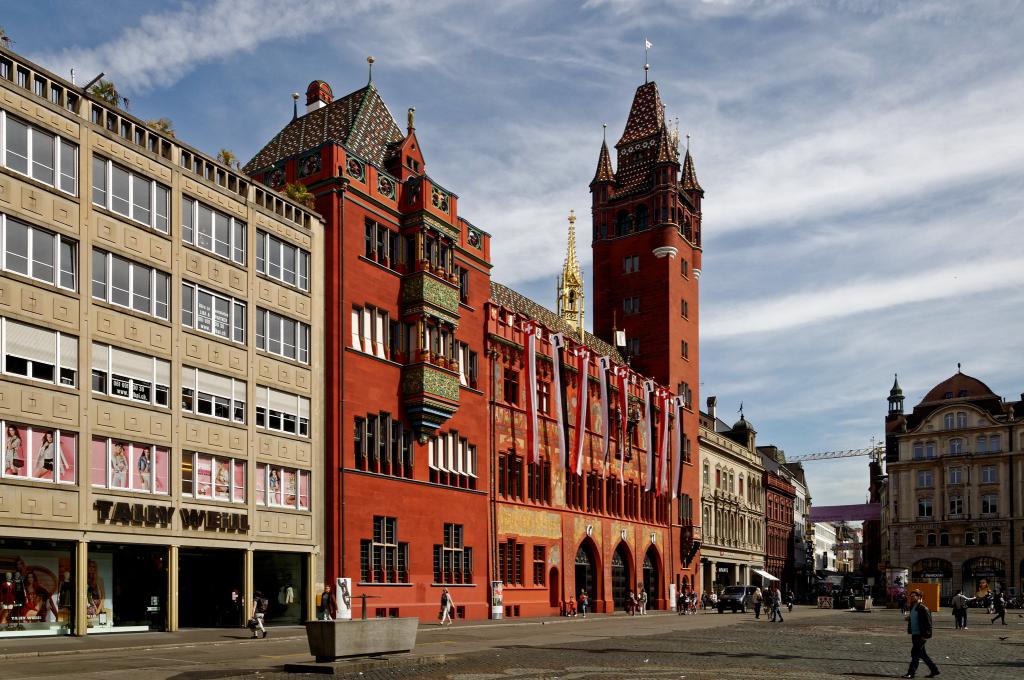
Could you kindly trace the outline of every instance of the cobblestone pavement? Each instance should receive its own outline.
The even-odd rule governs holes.
[[[745,617],[732,626],[673,631],[653,636],[602,639],[528,647],[508,643],[492,650],[451,657],[445,665],[406,671],[394,670],[369,671],[357,676],[362,680],[417,678],[424,680],[524,680],[530,678],[569,680],[582,679],[645,678],[765,680],[898,677],[907,670],[910,646],[904,623],[897,612],[878,611],[867,614],[828,612],[819,617],[792,617],[780,625]],[[952,616],[946,611],[936,615],[936,637],[928,643],[929,652],[940,667],[943,678],[980,679],[1024,678],[1024,619],[1013,612],[1011,626],[993,626],[976,615],[976,624],[961,632],[953,630]],[[919,677],[928,673],[922,666]]]
[[[361,680],[492,680],[661,679],[792,680],[896,677],[905,672],[909,658],[909,638],[898,612],[881,610],[866,614],[798,608],[779,625],[740,614],[681,616],[664,614],[641,617],[608,616],[578,620],[490,622],[457,625],[449,629],[421,627],[415,652],[399,659],[400,666],[367,668],[344,677]],[[303,680],[324,676],[284,674],[283,665],[310,660],[304,639],[281,632],[264,641],[234,640],[170,645],[157,643],[158,637],[122,638],[124,647],[114,650],[40,650],[40,656],[9,657],[2,662],[5,676],[23,680],[64,677],[80,680],[220,680],[231,678],[250,680]],[[973,611],[968,631],[955,631],[948,609],[935,615],[936,636],[927,646],[946,678],[997,680],[1024,678],[1024,614],[1016,609],[1008,613],[1008,626],[991,626],[983,615]]]

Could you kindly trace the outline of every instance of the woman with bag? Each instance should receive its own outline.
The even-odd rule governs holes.
[[[447,588],[443,588],[441,598],[439,619],[440,619],[439,625],[445,625],[446,619],[449,626],[452,624],[451,610],[455,607],[451,596]]]

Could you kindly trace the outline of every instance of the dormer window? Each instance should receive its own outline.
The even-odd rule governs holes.
[[[944,399],[949,399],[953,398],[953,392],[951,391],[947,391],[949,392],[944,393]]]

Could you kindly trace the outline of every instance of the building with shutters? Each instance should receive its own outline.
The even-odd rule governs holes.
[[[322,385],[314,369],[323,358],[323,224],[318,215],[8,50],[0,49],[0,416],[4,438],[0,496],[0,637],[115,632],[240,625],[256,590],[271,600],[267,623],[299,623],[311,615],[322,547],[323,469]]]

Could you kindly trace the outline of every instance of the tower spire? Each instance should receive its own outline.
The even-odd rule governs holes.
[[[582,271],[576,257],[575,218],[574,210],[570,210],[568,233],[567,252],[562,272],[558,280],[557,295],[558,315],[577,331],[582,334],[584,318],[584,289]]]

